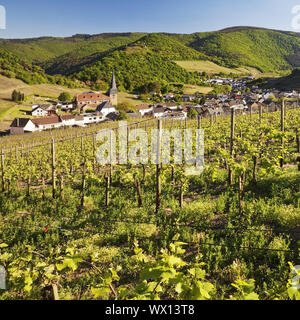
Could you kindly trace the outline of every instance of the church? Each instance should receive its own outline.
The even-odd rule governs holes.
[[[95,108],[101,104],[105,103],[109,103],[114,106],[117,106],[118,102],[118,90],[116,84],[116,77],[114,72],[113,72],[111,84],[110,88],[107,94],[105,95],[101,93],[97,92],[86,92],[82,94],[77,95],[77,99],[76,100],[78,109],[82,110],[91,108]]]
[[[118,90],[116,84],[116,80],[115,73],[113,72],[111,84],[110,89],[108,93],[109,97],[110,97],[110,101],[113,106],[117,106],[118,102]]]

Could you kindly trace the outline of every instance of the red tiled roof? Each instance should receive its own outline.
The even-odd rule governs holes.
[[[32,122],[37,125],[41,125],[54,124],[62,122],[60,121],[59,117],[55,116],[57,117],[48,117],[44,118],[32,119]]]
[[[72,115],[64,115],[66,116],[61,116],[61,119],[65,120],[69,120],[74,119],[74,116]]]
[[[142,105],[138,105],[137,108],[139,110],[146,110],[150,109],[150,106],[148,105],[140,104]]]
[[[107,100],[111,99],[107,96],[101,93],[85,93],[77,95],[77,101],[82,101],[99,100]]]

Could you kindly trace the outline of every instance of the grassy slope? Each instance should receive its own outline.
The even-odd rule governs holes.
[[[300,70],[298,69],[294,69],[294,70],[291,74],[287,76],[274,79],[272,79],[267,83],[266,88],[276,88],[286,90],[284,89],[290,90],[288,89],[300,90]]]
[[[264,77],[276,77],[276,75],[278,74],[269,72],[270,73],[262,73],[257,69],[252,67],[248,67],[230,68],[224,67],[210,61],[203,61],[205,60],[197,61],[190,61],[186,60],[188,61],[175,61],[178,65],[190,72],[205,72],[210,75],[212,75],[222,73],[230,74],[231,73],[238,75],[249,74],[257,78]]]
[[[183,90],[184,94],[193,94],[197,92],[204,94],[207,94],[213,90],[213,88],[209,87],[198,86],[194,85],[184,85]]]
[[[178,61],[188,61],[178,64],[190,71],[204,71],[213,72],[217,70],[221,72],[245,73],[249,72],[257,76],[261,76],[261,73],[270,73],[283,72],[295,66],[300,65],[298,54],[300,51],[300,37],[296,34],[262,29],[250,28],[234,28],[218,32],[202,33],[197,33],[189,35],[159,34],[149,34],[129,44],[125,47],[123,46],[113,49],[113,47],[107,52],[99,51],[96,53],[89,49],[90,44],[87,43],[82,52],[78,54],[74,52],[56,60],[53,64],[48,65],[48,70],[52,73],[77,73],[78,69],[86,68],[85,69],[99,61],[101,65],[107,56],[111,59],[110,64],[114,67],[119,63],[115,58],[111,50],[122,53],[123,52],[136,54],[135,58],[141,61],[141,65],[144,60],[142,56],[147,53],[156,54],[169,61],[173,60]],[[83,53],[91,52],[91,56],[83,56]],[[193,67],[191,61],[195,61]]]
[[[95,63],[116,52],[125,52],[128,54],[139,54],[143,55],[147,53],[151,53],[156,54],[170,61],[175,60],[192,60],[207,59],[207,57],[201,53],[191,48],[187,47],[181,43],[163,34],[151,34],[141,37],[141,34],[134,34],[129,38],[122,39],[116,38],[112,40],[106,38],[106,45],[97,43],[98,46],[94,47],[92,43],[88,43],[75,52],[73,52],[48,62],[44,66],[49,74],[70,74],[78,71],[81,67]],[[135,41],[133,41],[136,37],[140,38]]]
[[[117,34],[112,37],[107,38],[103,38],[99,36],[92,37],[85,41],[80,43],[80,44],[76,49],[58,57],[54,57],[42,64],[41,64],[49,74],[59,74],[70,73],[77,68],[82,65],[91,63],[95,61],[101,57],[106,53],[111,51],[117,48],[122,47],[134,42],[142,37],[145,34],[135,33],[130,34],[121,36]]]
[[[242,73],[242,71],[237,69],[233,69],[220,66],[210,61],[190,61],[186,60],[188,61],[175,61],[177,64],[188,71],[193,72],[195,71],[200,72],[205,72],[209,74],[215,74],[223,72],[224,73],[234,73],[238,74]]]
[[[215,32],[198,33],[186,35],[170,34],[144,34],[140,33],[120,34],[104,34],[92,36],[75,36],[68,38],[45,38],[21,40],[0,40],[0,45],[20,57],[26,57],[27,61],[43,63],[49,73],[53,74],[60,73],[76,73],[82,66],[89,66],[109,55],[114,51],[124,51],[137,53],[136,59],[139,59],[138,53],[142,54],[148,52],[160,55],[168,60],[185,61],[195,61],[204,60],[216,63],[220,66],[234,68],[244,73],[244,69],[238,68],[253,68],[262,72],[275,72],[284,71],[300,64],[300,36],[295,33],[244,27],[238,27]]]
[[[248,66],[256,68],[263,72],[270,72],[286,70],[295,64],[297,55],[300,50],[300,38],[295,34],[292,35],[270,30],[252,29],[235,29],[231,30],[226,30],[212,34],[204,38],[200,35],[197,39],[189,43],[188,45],[206,54],[216,61],[223,63],[228,66],[233,67]]]
[[[72,37],[62,38],[46,37],[29,39],[15,40],[8,40],[0,39],[0,46],[11,52],[21,58],[25,57],[28,62],[37,62],[39,63],[47,61],[57,57],[63,56],[69,53],[74,56],[81,57],[92,54],[99,51],[102,52],[134,41],[143,36],[144,34],[133,33],[131,34],[110,34],[112,35],[103,34],[91,36],[82,36],[76,35]]]

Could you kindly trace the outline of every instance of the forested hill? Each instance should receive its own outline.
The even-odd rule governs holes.
[[[203,34],[195,34],[194,39],[186,45],[200,51],[207,55],[212,59],[218,60],[220,64],[224,64],[228,67],[234,67],[247,66],[254,67],[263,72],[277,72],[300,66],[300,37],[298,33],[291,33],[278,31],[250,28],[234,28],[223,30],[219,32],[203,37]]]
[[[295,68],[290,75],[274,79],[272,79],[268,81],[262,81],[262,79],[260,79],[263,86],[263,87],[268,88],[276,88],[284,90],[292,90],[290,89],[296,90],[300,90],[300,68]]]
[[[296,67],[300,67],[300,35],[297,33],[250,27],[234,27],[218,31],[189,34],[180,34],[156,33],[152,34],[138,33],[125,33],[90,35],[77,35],[66,38],[57,38],[47,37],[34,39],[14,40],[0,40],[0,46],[15,57],[24,60],[30,68],[35,68],[32,64],[37,65],[51,75],[60,74],[84,81],[88,83],[101,81],[108,82],[113,68],[117,71],[119,81],[119,85],[129,90],[145,83],[150,79],[160,81],[193,82],[195,76],[180,67],[174,61],[185,61],[202,60],[211,61],[228,68],[253,67],[262,72],[268,72],[279,73],[291,71]]]
[[[69,78],[59,75],[53,76],[46,74],[44,70],[40,67],[27,62],[28,61],[23,60],[11,53],[0,47],[0,74],[8,78],[12,78],[21,80],[28,84],[36,84],[47,83],[63,85],[70,87],[77,87],[82,85],[79,81],[75,79],[73,80]]]

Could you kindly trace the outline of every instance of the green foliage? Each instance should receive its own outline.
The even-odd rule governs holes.
[[[234,284],[231,285],[238,291],[230,298],[233,300],[259,300],[259,298],[258,294],[254,292],[255,288],[255,281],[252,279],[248,281],[237,280]]]
[[[179,82],[189,84],[201,84],[200,79],[206,78],[206,74],[190,73],[177,65],[172,61],[184,61],[209,60],[223,66],[234,68],[245,67],[252,67],[264,72],[283,72],[299,66],[300,37],[296,34],[292,33],[252,28],[236,28],[218,32],[204,33],[197,33],[190,35],[127,33],[129,34],[106,34],[91,36],[83,36],[77,35],[70,38],[54,38],[48,37],[36,39],[28,39],[20,41],[0,40],[0,60],[1,74],[11,78],[18,78],[29,84],[44,83],[48,82],[73,87],[79,84],[73,80],[78,79],[85,82],[95,90],[105,91],[110,80],[112,68],[118,71],[118,84],[121,90],[135,90],[146,85],[150,82],[164,83]],[[63,77],[60,75],[71,75],[72,79]],[[45,74],[44,69],[47,73],[55,76],[51,77]],[[39,66],[32,64],[39,62]],[[296,70],[292,77],[295,77]]]
[[[44,70],[40,67],[29,63],[15,56],[4,49],[0,48],[0,74],[6,76],[10,78],[15,78],[23,81],[28,84],[33,84],[50,83],[54,84],[65,85],[69,87],[75,87],[80,85],[79,81],[74,81],[60,75],[53,77],[45,74]]]
[[[19,103],[25,101],[25,95],[19,91],[14,90],[12,93],[12,101]]]
[[[286,111],[286,130],[284,134],[280,130],[280,112],[264,114],[261,124],[257,115],[236,117],[236,135],[234,143],[234,157],[230,156],[228,142],[230,123],[230,117],[222,117],[216,125],[203,117],[201,125],[205,132],[205,149],[206,167],[202,175],[186,176],[184,165],[163,165],[161,171],[161,209],[155,213],[156,187],[156,165],[148,164],[143,166],[130,164],[125,165],[103,166],[95,161],[95,151],[103,142],[94,141],[94,134],[100,131],[119,127],[114,121],[83,128],[68,128],[51,132],[43,132],[27,135],[3,137],[1,147],[5,152],[0,201],[0,263],[8,272],[7,283],[8,291],[0,291],[0,299],[95,299],[219,299],[260,299],[264,300],[298,298],[298,293],[287,287],[290,271],[288,264],[296,265],[298,256],[294,249],[299,247],[299,174],[296,167],[297,149],[295,134],[299,124],[300,109]],[[52,194],[52,159],[48,141],[53,137],[56,141],[56,196]],[[182,130],[182,122],[166,120],[163,127]],[[106,206],[106,192],[108,188],[105,173],[110,173],[111,168],[110,205]],[[253,155],[258,157],[256,184],[253,181]],[[137,202],[137,181],[138,177],[143,204],[139,206]],[[227,182],[229,165],[234,177],[231,187]],[[281,170],[279,163],[283,153],[287,165]],[[188,125],[195,129],[198,125],[197,120],[189,120]],[[179,203],[179,196],[184,193],[182,208]],[[143,128],[150,122],[144,122],[135,127]],[[242,187],[242,193],[238,178],[242,176]],[[241,199],[244,204],[240,212]],[[147,128],[149,134],[153,126]],[[286,144],[282,148],[282,138]]]
[[[205,37],[200,34],[196,34],[197,40],[190,43],[192,47],[210,56],[214,61],[229,67],[237,68],[235,67],[245,66],[254,67],[263,72],[275,72],[289,69],[297,63],[299,49],[300,47],[300,39],[297,35],[269,30],[243,28],[239,30],[235,29],[222,32],[216,32]]]
[[[129,116],[125,113],[127,112],[121,111],[120,111],[117,117],[118,122],[119,121],[128,120],[129,118]]]
[[[68,92],[63,92],[59,95],[58,100],[61,101],[71,101],[72,97],[71,96]]]
[[[141,87],[147,86],[147,92],[152,88],[156,89],[159,85],[152,86],[153,83],[172,82],[178,82],[196,84],[202,82],[197,73],[189,73],[170,60],[154,52],[136,52],[128,54],[125,49],[120,51],[116,51],[104,57],[104,58],[93,64],[82,67],[80,71],[74,74],[76,78],[87,83],[99,81],[99,80],[109,82],[111,78],[111,71],[115,70],[119,87],[125,88],[125,90],[130,92],[134,90],[145,91],[145,89],[141,89]],[[149,83],[151,84],[149,88]]]
[[[135,255],[132,259],[138,262],[143,269],[140,274],[140,281],[132,291],[129,286],[122,285],[116,288],[115,298],[123,299],[144,300],[159,300],[163,297],[168,297],[173,299],[196,300],[207,300],[211,299],[215,289],[213,285],[205,280],[206,273],[202,268],[204,263],[188,263],[182,260],[181,256],[186,252],[182,247],[185,243],[176,243],[170,245],[170,251],[166,250],[162,250],[160,255],[156,261],[149,261],[141,249],[137,247],[135,249]],[[116,270],[110,269],[101,280],[101,283],[96,287],[92,287],[92,292],[96,298],[102,298],[106,299],[110,297],[111,290],[113,281],[119,281],[120,279],[116,272],[121,268]]]
[[[198,113],[194,108],[190,108],[188,111],[188,115],[187,113],[188,118],[194,119],[197,118],[198,114]]]

